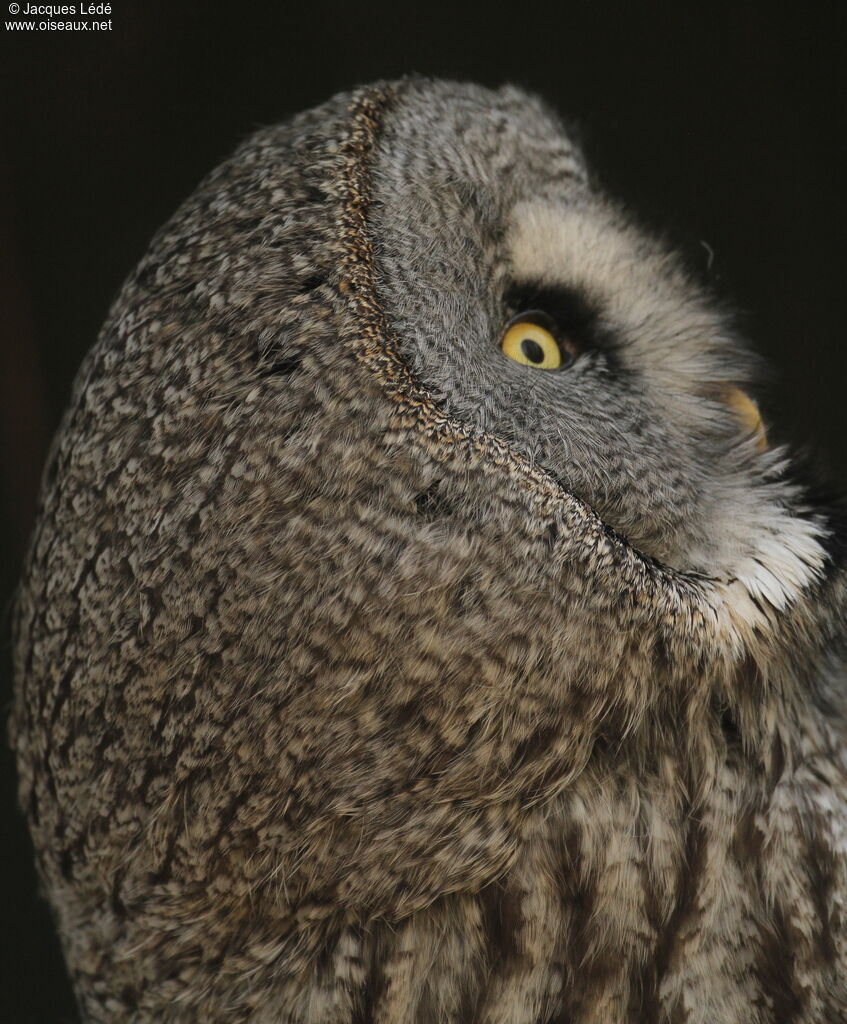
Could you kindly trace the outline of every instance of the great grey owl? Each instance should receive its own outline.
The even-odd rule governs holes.
[[[82,371],[46,471],[41,510],[14,616],[17,691],[12,728],[26,813],[84,1020],[314,1024],[766,1024],[844,1021],[847,1010],[847,783],[845,759],[845,518],[785,449],[769,443],[753,398],[755,364],[717,303],[667,250],[597,190],[575,145],[548,109],[526,94],[416,78],[357,90],[251,138],[203,183],[159,234],[121,293]]]

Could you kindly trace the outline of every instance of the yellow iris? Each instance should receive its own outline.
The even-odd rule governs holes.
[[[506,356],[520,364],[540,369],[552,370],[562,366],[562,353],[559,345],[551,333],[541,326],[530,321],[519,321],[509,326],[502,337],[501,348]]]

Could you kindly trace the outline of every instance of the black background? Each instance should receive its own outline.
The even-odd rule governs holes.
[[[819,450],[837,478],[847,479],[845,375],[847,348],[840,323],[844,270],[842,27],[835,6],[811,5],[791,15],[744,3],[726,11],[686,4],[516,3],[501,8],[367,3],[234,3],[228,8],[148,0],[113,0],[110,33],[2,33],[2,134],[0,138],[0,494],[0,600],[2,604],[2,709],[9,705],[8,606],[31,521],[40,466],[82,355],[92,343],[112,297],[155,230],[205,173],[257,125],[274,122],[353,85],[415,71],[497,84],[510,80],[536,90],[581,127],[584,144],[601,180],[651,223],[681,243],[702,275],[738,307],[746,334],[776,368],[767,407],[786,434]],[[28,839],[15,805],[11,759],[2,743],[1,877],[6,884],[0,911],[3,977],[0,986],[0,1019],[11,1022],[74,1021],[73,1005],[46,907],[38,901]]]

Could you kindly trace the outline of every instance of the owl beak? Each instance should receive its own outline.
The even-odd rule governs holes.
[[[745,392],[735,386],[730,386],[725,390],[723,398],[743,428],[749,433],[755,437],[758,450],[762,452],[766,450],[768,446],[766,434],[758,406]]]

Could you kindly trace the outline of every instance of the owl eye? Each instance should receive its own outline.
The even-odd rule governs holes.
[[[507,325],[501,340],[501,350],[507,357],[520,364],[544,370],[554,370],[569,366],[575,356],[568,343],[560,343],[549,329],[538,322],[539,318],[532,314],[520,314]]]

